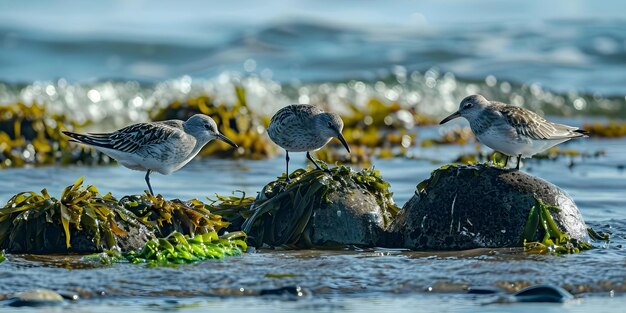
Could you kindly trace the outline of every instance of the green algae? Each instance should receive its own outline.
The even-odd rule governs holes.
[[[245,233],[241,232],[228,233],[218,237],[217,232],[212,232],[191,236],[182,234],[178,232],[173,232],[165,238],[154,239],[150,241],[142,248],[137,251],[122,254],[121,257],[131,263],[147,263],[153,265],[184,264],[196,262],[209,259],[222,259],[227,256],[233,256],[242,255],[247,248]]]
[[[535,205],[530,208],[529,216],[523,232],[522,243],[525,252],[530,253],[543,254],[547,253],[562,254],[578,253],[584,250],[588,250],[593,247],[591,244],[571,238],[568,234],[562,231],[554,221],[550,212],[552,211],[557,212],[560,210],[558,207],[545,204],[540,199],[536,199]]]
[[[290,174],[288,182],[284,175],[264,187],[254,203],[252,216],[246,220],[242,226],[243,231],[254,236],[256,243],[271,242],[275,245],[289,245],[297,246],[301,241],[307,243],[308,239],[304,233],[314,210],[328,203],[327,196],[329,192],[338,190],[359,191],[372,194],[375,198],[383,213],[384,224],[388,225],[399,211],[392,198],[392,194],[389,190],[389,183],[383,180],[379,171],[372,169],[365,169],[358,171],[353,171],[350,167],[342,166],[329,169],[324,165],[324,170],[317,170],[307,171],[303,169],[299,169]],[[278,223],[282,213],[289,220],[285,223]],[[279,238],[275,238],[275,234],[280,234]],[[285,208],[290,210],[281,210]]]

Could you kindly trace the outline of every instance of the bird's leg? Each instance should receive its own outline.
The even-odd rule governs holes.
[[[150,184],[150,180],[149,176],[151,172],[151,170],[148,170],[145,176],[145,180],[147,184],[151,195],[154,195],[152,188]]]
[[[290,159],[289,156],[288,151],[286,151],[286,181],[289,182],[290,180],[289,175],[288,164]]]
[[[309,152],[307,151],[306,155],[309,160],[315,165],[316,169],[326,171],[324,172],[330,173],[329,169],[323,170],[311,156]]]
[[[521,154],[517,156],[517,163],[516,170],[519,170],[520,168],[520,164],[522,155]]]

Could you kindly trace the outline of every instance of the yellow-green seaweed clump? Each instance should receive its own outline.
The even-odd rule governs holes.
[[[583,125],[583,129],[589,131],[593,136],[609,138],[617,138],[626,136],[626,122],[611,121],[607,123],[594,122],[596,123],[588,123]]]
[[[349,154],[344,151],[341,145],[335,141],[331,141],[326,149],[317,150],[316,156],[323,161],[330,163],[340,162],[345,163],[370,164],[370,157],[389,158],[406,154],[409,148],[414,145],[416,136],[413,128],[417,125],[426,125],[434,123],[434,120],[429,119],[411,110],[402,108],[398,103],[387,104],[376,98],[371,98],[364,107],[358,107],[353,104],[348,105],[352,112],[341,115],[344,122],[343,134],[353,151]]]
[[[101,197],[97,188],[91,185],[86,188],[82,187],[83,177],[64,189],[59,200],[50,196],[47,190],[43,189],[40,194],[35,192],[22,192],[12,197],[4,207],[0,209],[0,247],[8,247],[13,251],[36,252],[43,252],[64,246],[68,249],[72,247],[72,235],[82,231],[90,237],[93,245],[86,251],[97,250],[101,247],[112,248],[116,246],[115,236],[125,235],[127,230],[120,224],[125,223],[136,225],[136,220],[131,212],[117,205],[117,200],[109,193]],[[84,250],[80,243],[76,242],[76,250]]]
[[[427,139],[421,142],[421,147],[428,147],[436,145],[447,145],[451,144],[464,145],[470,142],[475,140],[474,135],[470,128],[466,127],[464,128],[455,128],[442,134],[440,138],[432,139]]]
[[[562,254],[578,253],[583,250],[588,250],[593,247],[591,244],[571,238],[568,234],[560,230],[560,229],[552,218],[551,211],[560,211],[558,207],[545,204],[536,198],[536,204],[531,208],[527,222],[524,228],[522,239],[524,251],[528,253],[543,254],[547,253]],[[589,230],[590,234],[595,232]],[[598,236],[593,239],[597,239]],[[607,239],[605,236],[603,239]]]
[[[254,159],[261,159],[273,156],[277,153],[277,147],[270,140],[266,133],[266,128],[269,123],[269,119],[256,114],[248,107],[244,87],[236,87],[237,102],[231,105],[223,103],[216,103],[211,96],[201,96],[180,101],[174,101],[158,112],[151,119],[160,120],[177,119],[184,120],[195,114],[201,113],[211,116],[216,122],[221,133],[237,144],[240,148],[234,149],[229,145],[220,141],[216,141],[209,144],[200,152],[201,157],[209,155],[228,158],[232,157]]]
[[[29,105],[20,102],[0,107],[0,168],[17,167],[28,165],[44,165],[56,163],[68,164],[80,162],[93,163],[107,163],[111,161],[107,156],[80,145],[70,145],[67,137],[62,134],[62,130],[75,130],[81,126],[77,122],[70,120],[65,114],[54,114],[48,111],[45,106],[36,103]]]
[[[208,209],[211,207],[196,199],[186,201],[182,201],[178,199],[171,200],[167,200],[161,195],[153,195],[147,193],[139,195],[131,195],[123,197],[118,204],[136,215],[139,220],[153,230],[158,237],[164,237],[173,232],[180,232],[187,235],[202,234],[219,231],[223,228],[229,226],[228,222],[224,221],[220,215],[214,214]]]
[[[82,176],[72,185],[65,188],[59,200],[50,196],[45,188],[39,193],[33,192],[22,192],[12,197],[4,207],[0,209],[0,247],[13,251],[39,253],[64,252],[94,252],[109,249],[134,247],[156,237],[165,237],[174,232],[180,232],[190,236],[218,232],[230,224],[211,212],[210,207],[195,199],[187,201],[175,200],[165,200],[161,195],[153,196],[149,194],[134,196],[126,196],[119,201],[109,193],[101,195],[95,186],[91,185],[84,188]],[[130,233],[136,239],[130,243],[127,237]],[[122,243],[129,246],[120,246],[120,237]]]

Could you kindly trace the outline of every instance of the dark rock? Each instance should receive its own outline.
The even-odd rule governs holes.
[[[467,293],[470,294],[479,294],[483,295],[490,294],[499,294],[505,292],[501,289],[496,287],[488,286],[472,286],[467,289]]]
[[[349,190],[345,189],[331,192],[327,195],[327,202],[313,212],[308,228],[310,241],[315,246],[321,246],[338,244],[345,245],[374,246],[383,231],[383,214],[378,204],[374,195],[356,190]]]
[[[9,300],[8,305],[13,307],[34,306],[46,306],[59,305],[63,303],[63,297],[57,293],[51,290],[45,289],[34,289],[14,294]]]
[[[574,299],[573,295],[568,292],[562,288],[557,286],[551,285],[535,285],[524,289],[512,294],[517,302],[553,302],[560,303],[568,301]]]
[[[44,220],[28,220],[24,219],[15,224],[4,247],[8,253],[22,253],[41,254],[64,253],[98,253],[108,248],[107,240],[113,240],[115,244],[123,251],[129,251],[136,250],[144,246],[147,242],[155,237],[152,231],[148,230],[146,226],[136,221],[132,222],[127,222],[119,219],[115,222],[125,234],[115,234],[111,233],[112,238],[106,238],[105,234],[100,234],[99,243],[93,232],[75,229],[70,229],[70,248],[66,246],[66,237],[63,228],[60,224],[47,222]],[[37,235],[27,236],[23,234],[29,234],[35,229]]]
[[[264,296],[288,296],[301,297],[305,296],[309,294],[306,290],[299,286],[286,286],[284,287],[272,289],[264,289],[259,291],[259,295]]]
[[[556,225],[573,239],[588,243],[589,239],[585,222],[573,201],[565,192],[554,185],[543,180],[520,171],[484,165],[472,166],[447,166],[434,171],[429,179],[418,184],[415,194],[405,205],[391,225],[390,231],[404,237],[404,247],[414,249],[451,250],[490,247],[508,247],[521,246],[524,228],[528,219],[530,210],[539,200],[547,205],[559,207],[560,211],[551,213]],[[542,238],[543,233],[537,232],[536,238]]]
[[[380,179],[377,173],[365,170],[358,172],[343,167],[332,169],[332,174],[317,170],[308,172],[301,170],[297,171],[297,178],[288,184],[283,179],[267,184],[251,206],[255,213],[244,223],[243,228],[255,246],[285,246],[301,248],[320,247],[327,248],[351,246],[371,247],[378,245],[384,233],[385,220],[389,219],[390,213],[386,213],[382,206],[395,206],[385,188],[374,189],[366,183]]]

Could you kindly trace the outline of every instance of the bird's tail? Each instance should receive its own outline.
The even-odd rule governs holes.
[[[588,131],[583,129],[577,129],[573,131],[576,133],[581,134],[581,137],[589,137],[591,134],[592,133]]]
[[[88,135],[80,134],[68,131],[63,131],[61,132],[72,139],[68,141],[81,143],[94,146],[103,146],[107,143],[106,142],[107,137],[103,136],[94,135]]]

